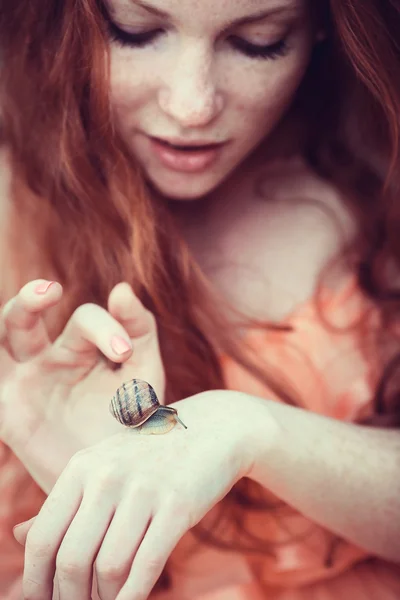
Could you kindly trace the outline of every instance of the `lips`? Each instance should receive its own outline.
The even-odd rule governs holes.
[[[198,151],[211,150],[220,147],[222,143],[182,143],[176,143],[159,138],[152,138],[157,142],[167,147],[172,148],[175,150],[188,151]]]
[[[161,144],[179,151],[189,151],[189,152],[209,150],[217,147],[217,145],[191,146],[183,146],[167,143],[169,142],[160,141]]]
[[[164,167],[177,172],[196,173],[202,172],[213,165],[219,157],[223,144],[212,144],[199,146],[189,145],[176,145],[157,138],[150,137],[150,147],[152,152]]]

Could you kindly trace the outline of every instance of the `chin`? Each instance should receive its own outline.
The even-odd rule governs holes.
[[[146,178],[149,187],[168,199],[178,201],[187,202],[199,200],[203,198],[216,189],[222,182],[221,178],[211,180],[209,177],[207,181],[203,178],[193,176],[189,179],[182,180],[181,175],[178,182],[178,178],[174,177],[171,181],[156,179],[149,177]]]

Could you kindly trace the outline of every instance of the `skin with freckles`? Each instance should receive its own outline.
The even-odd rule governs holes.
[[[183,200],[190,200],[204,196],[221,184],[263,140],[274,128],[291,103],[306,70],[317,35],[308,11],[308,3],[304,0],[215,1],[211,0],[193,1],[171,0],[152,2],[151,7],[160,9],[168,15],[160,16],[131,0],[107,0],[106,6],[113,39],[111,43],[111,99],[118,126],[153,186],[165,196]],[[150,149],[149,136],[167,139],[203,140],[207,142],[227,142],[213,165],[201,173],[177,173],[164,166]],[[157,31],[156,37],[140,47],[128,45],[126,34],[140,34]],[[270,48],[270,54],[263,58],[246,55],[244,43]],[[252,22],[240,21],[255,15]]]
[[[356,426],[340,423],[332,427],[332,419],[312,420],[307,411],[262,398],[214,389],[174,403],[187,429],[177,426],[167,435],[141,436],[109,419],[108,402],[117,387],[135,377],[152,383],[163,405],[167,379],[160,351],[156,317],[146,309],[126,282],[113,287],[106,309],[90,303],[77,308],[54,343],[48,335],[44,313],[58,304],[64,292],[59,283],[40,280],[28,284],[3,308],[0,318],[0,366],[4,369],[0,383],[0,439],[8,445],[48,496],[37,516],[16,528],[15,537],[26,549],[22,584],[24,600],[147,600],[176,545],[211,511],[243,476],[255,480],[322,527],[361,546],[390,560],[398,556],[398,542],[386,539],[384,516],[369,536],[363,533],[373,511],[367,500],[362,511],[357,503],[368,483],[351,454],[355,448],[371,464],[371,456],[378,456],[381,440],[358,436]],[[260,276],[267,273],[278,290],[276,309],[288,312],[287,295],[293,303],[309,297],[323,258],[335,244],[311,214],[288,203],[285,208],[253,198],[245,185],[249,167],[259,163],[261,145],[271,145],[305,75],[314,46],[323,38],[305,0],[104,0],[111,59],[110,99],[115,123],[155,193],[174,201],[169,204],[191,239],[191,250],[203,258],[202,266],[207,273],[206,251],[226,262],[241,257],[244,267],[253,269],[254,281],[218,269],[216,283],[238,307],[263,320],[274,303]],[[150,141],[153,137],[203,143],[224,142],[211,166],[199,172],[179,172],[163,164]],[[390,474],[378,483],[372,500],[395,497]],[[399,440],[394,435],[387,453],[382,453],[382,464],[389,464]],[[330,488],[344,490],[335,503]],[[346,439],[350,450],[337,459]],[[182,217],[189,210],[194,228]],[[346,472],[345,482],[331,475]],[[290,284],[297,293],[282,294]],[[287,256],[296,268],[285,268]],[[121,366],[111,372],[109,362]],[[296,179],[284,174],[296,188]],[[12,409],[19,398],[19,412]],[[326,495],[313,492],[324,488]]]

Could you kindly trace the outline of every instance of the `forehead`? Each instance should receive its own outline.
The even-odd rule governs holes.
[[[207,22],[220,25],[229,25],[234,22],[247,17],[270,13],[272,15],[300,9],[306,5],[307,0],[105,0],[108,7],[113,11],[123,12],[143,16],[153,16],[169,20],[178,21],[193,22],[198,24]]]

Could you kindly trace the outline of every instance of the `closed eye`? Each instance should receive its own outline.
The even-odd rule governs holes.
[[[233,47],[235,48],[250,58],[255,58],[274,59],[286,55],[288,48],[285,38],[273,44],[265,45],[259,45],[253,44],[242,38],[235,36],[231,38]]]
[[[265,45],[258,45],[251,43],[244,39],[237,36],[231,36],[230,41],[233,48],[249,58],[268,59],[275,59],[286,54],[288,49],[285,38],[273,44]],[[119,28],[116,24],[109,20],[108,23],[111,39],[123,46],[135,47],[138,48],[150,45],[165,32],[161,29],[157,29],[139,33],[129,33]]]
[[[121,29],[117,26],[110,20],[108,23],[109,30],[111,38],[118,43],[123,46],[140,47],[147,45],[153,42],[164,31],[160,29],[153,30],[136,34],[129,33]]]

